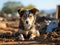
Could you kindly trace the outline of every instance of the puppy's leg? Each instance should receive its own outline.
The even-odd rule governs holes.
[[[20,34],[18,37],[19,40],[25,40],[23,34]]]
[[[39,37],[40,37],[40,34],[38,30],[36,32],[36,36]]]
[[[36,36],[37,35],[31,34],[29,40],[34,40],[34,39]]]
[[[19,34],[20,33],[18,37],[19,40],[25,40],[23,34],[25,34],[25,31],[21,30],[18,30]]]
[[[34,40],[36,36],[37,37],[40,37],[40,34],[38,30],[34,31],[36,32],[32,32],[32,34],[30,36],[29,40]]]

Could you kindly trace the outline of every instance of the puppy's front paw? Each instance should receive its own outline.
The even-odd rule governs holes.
[[[31,34],[31,35],[29,39],[30,40],[34,40],[36,36],[37,35]]]
[[[23,41],[24,39],[25,41],[23,34],[20,34],[18,37],[18,39]]]

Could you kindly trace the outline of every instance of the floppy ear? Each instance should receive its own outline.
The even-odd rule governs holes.
[[[30,10],[32,14],[33,13],[35,15],[37,15],[39,12],[39,10],[35,8],[34,8]]]
[[[18,8],[18,12],[20,16],[21,18],[23,14],[24,14],[25,10],[24,8],[23,8],[19,9]]]

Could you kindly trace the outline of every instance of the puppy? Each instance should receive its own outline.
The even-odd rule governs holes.
[[[19,30],[20,36],[18,36],[20,40],[26,40],[24,39],[34,40],[36,38],[34,37],[39,37],[40,35],[39,31],[35,29],[35,24],[36,16],[39,12],[39,10],[35,8],[34,8],[30,10],[26,10],[23,8],[22,8],[18,10],[18,12],[20,16],[19,28],[18,32]]]

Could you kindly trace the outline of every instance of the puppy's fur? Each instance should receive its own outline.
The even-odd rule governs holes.
[[[22,8],[18,10],[18,12],[20,16],[19,29],[20,36],[19,37],[20,40],[25,40],[26,38],[30,40],[32,40],[36,37],[39,37],[40,36],[39,31],[35,29],[35,25],[36,15],[38,14],[39,10],[35,8],[34,8],[30,10],[26,10],[23,8]]]

